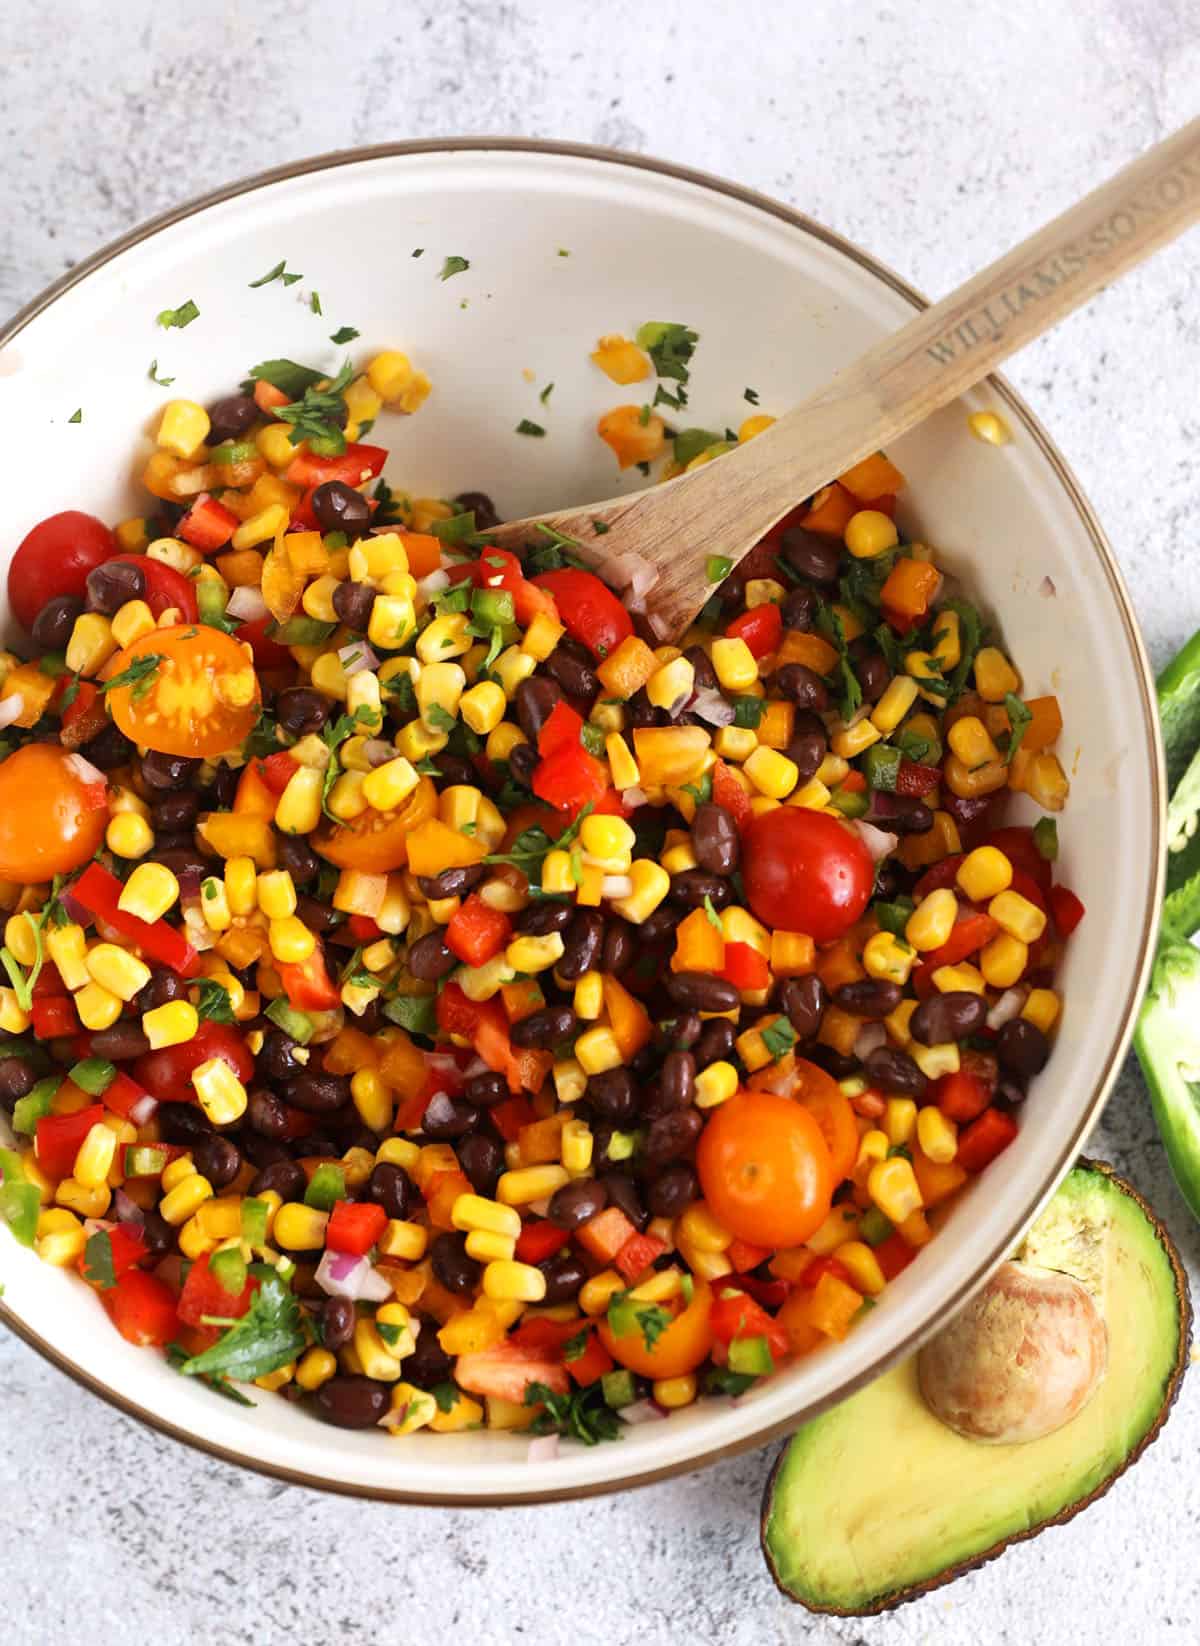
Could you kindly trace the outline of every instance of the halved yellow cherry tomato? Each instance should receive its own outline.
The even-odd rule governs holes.
[[[0,763],[0,878],[21,884],[47,882],[56,874],[66,874],[86,863],[100,846],[108,818],[106,781],[98,772],[91,782],[77,768],[83,762],[55,744],[37,743],[19,748]]]
[[[620,1364],[640,1375],[656,1380],[684,1375],[699,1366],[709,1353],[713,1339],[710,1321],[713,1300],[711,1287],[698,1277],[694,1282],[693,1299],[655,1339],[653,1346],[648,1347],[640,1328],[617,1337],[604,1317],[599,1321],[599,1332],[606,1348]]]
[[[399,807],[386,812],[369,809],[350,823],[324,826],[311,840],[319,855],[334,865],[373,874],[386,873],[407,865],[407,836],[422,823],[437,815],[437,791],[431,779],[423,776],[418,785]]]
[[[131,669],[137,677],[128,684],[114,687],[107,694],[112,715],[121,731],[134,742],[154,751],[196,758],[212,758],[238,746],[252,730],[259,716],[260,692],[252,658],[238,640],[213,627],[193,624],[154,629],[134,641],[114,659],[110,679]]]

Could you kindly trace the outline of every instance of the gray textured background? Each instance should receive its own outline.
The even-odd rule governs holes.
[[[1007,0],[1003,6],[778,0],[631,0],[414,3],[410,0],[212,0],[200,7],[141,0],[1,0],[0,315],[15,309],[76,260],[146,216],[218,183],[310,152],[393,139],[471,131],[565,138],[624,147],[722,173],[794,204],[860,242],[929,293],[940,294],[1193,114],[1200,102],[1200,36],[1192,0]],[[766,1452],[627,1497],[537,1510],[447,1513],[355,1504],[242,1474],[140,1430],[5,1338],[0,1344],[7,1433],[0,1454],[0,1580],[10,1641],[116,1637],[171,1646],[202,1639],[503,1643],[840,1641],[871,1646],[1197,1640],[1200,1387],[1193,1373],[1168,1428],[1139,1467],[1082,1518],[892,1618],[862,1623],[816,1620],[776,1598],[757,1554],[756,1518]],[[1193,235],[1109,291],[1014,363],[1010,373],[1068,455],[1114,541],[1157,665],[1200,623],[1200,587],[1192,558],[1197,503],[1197,241]],[[1195,1266],[1200,1238],[1170,1180],[1136,1071],[1127,1068],[1094,1143],[1149,1195]]]

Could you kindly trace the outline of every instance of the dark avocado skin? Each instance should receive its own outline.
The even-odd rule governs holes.
[[[1134,1463],[1157,1436],[1176,1399],[1191,1347],[1192,1312],[1187,1279],[1178,1253],[1162,1225],[1136,1189],[1104,1163],[1080,1157],[1073,1172],[1095,1173],[1132,1200],[1168,1261],[1174,1287],[1173,1303],[1177,1319],[1177,1337],[1173,1359],[1156,1415],[1137,1442],[1095,1486],[1037,1524],[998,1539],[969,1558],[950,1564],[919,1582],[863,1596],[861,1604],[840,1606],[824,1603],[789,1586],[779,1568],[769,1533],[771,1518],[781,1474],[792,1443],[782,1448],[765,1486],[761,1519],[761,1543],[768,1566],[780,1592],[810,1611],[839,1616],[870,1616],[886,1612],[943,1586],[999,1557],[1011,1544],[1032,1538],[1048,1527],[1068,1522],[1109,1489],[1110,1485]],[[1110,1322],[1110,1353],[1120,1353],[1120,1322]],[[1032,1454],[1043,1442],[1033,1442],[1012,1451]],[[913,1459],[914,1472],[919,1469],[919,1457]],[[898,1504],[896,1512],[903,1514],[903,1504]]]

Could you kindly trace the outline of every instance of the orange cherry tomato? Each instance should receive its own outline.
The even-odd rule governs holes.
[[[852,1105],[826,1071],[803,1059],[797,1059],[795,1065],[797,1081],[794,1098],[816,1121],[829,1151],[835,1186],[851,1174],[856,1161],[859,1145],[858,1130]]]
[[[50,881],[55,874],[67,874],[87,862],[101,845],[107,821],[107,785],[103,780],[87,781],[77,770],[70,754],[55,744],[38,743],[19,748],[0,763],[0,878],[24,885]]]
[[[692,1300],[658,1336],[652,1347],[648,1347],[639,1328],[618,1338],[603,1316],[599,1322],[599,1332],[606,1348],[616,1361],[637,1374],[656,1380],[680,1376],[692,1371],[707,1357],[713,1342],[711,1316],[713,1299],[711,1289],[705,1281],[696,1278]]]
[[[696,1162],[705,1199],[717,1221],[739,1238],[768,1248],[802,1245],[829,1214],[835,1181],[829,1150],[815,1116],[795,1100],[764,1091],[743,1091],[719,1106],[709,1118],[698,1144]]]
[[[433,781],[424,776],[416,788],[399,807],[384,813],[369,809],[350,823],[324,826],[311,840],[320,856],[338,867],[356,869],[366,873],[385,873],[404,867],[407,862],[407,836],[420,824],[437,815],[437,794]]]
[[[113,717],[122,732],[134,742],[155,751],[194,758],[212,758],[237,747],[252,730],[259,715],[260,691],[252,660],[236,640],[219,629],[196,624],[155,629],[135,640],[115,658],[110,678],[137,666],[141,659],[158,658],[157,665],[126,686],[113,687],[107,694]]]

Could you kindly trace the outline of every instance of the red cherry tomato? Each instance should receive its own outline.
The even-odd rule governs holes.
[[[121,563],[135,565],[141,569],[145,579],[146,589],[145,599],[153,617],[158,620],[167,609],[174,608],[181,612],[181,623],[195,623],[198,619],[198,607],[194,584],[173,568],[160,561],[148,559],[145,555],[115,557]]]
[[[597,658],[602,659],[611,654],[621,642],[633,632],[632,618],[616,595],[595,574],[576,568],[566,568],[535,577],[532,581],[552,594],[561,620],[573,638],[588,646]]]
[[[17,620],[29,631],[39,611],[50,599],[62,595],[85,597],[88,572],[117,554],[118,545],[111,531],[99,519],[74,509],[48,516],[27,534],[15,552],[8,574],[8,599]]]
[[[182,1102],[194,1101],[195,1095],[191,1082],[192,1071],[200,1064],[215,1057],[225,1062],[243,1083],[249,1083],[254,1071],[254,1058],[247,1048],[241,1034],[229,1026],[205,1019],[191,1041],[143,1054],[132,1065],[133,1076],[159,1101]]]
[[[280,668],[292,662],[288,649],[266,635],[266,628],[275,621],[268,613],[254,621],[241,624],[234,632],[236,640],[249,644],[252,650],[256,667],[261,670]]]
[[[49,881],[55,874],[68,873],[86,863],[101,845],[107,820],[107,786],[103,781],[89,782],[76,771],[71,754],[54,744],[28,744],[12,753],[0,765],[0,877],[23,885]]]
[[[830,816],[804,808],[785,806],[756,817],[743,834],[743,872],[748,901],[756,917],[777,928],[808,933],[820,944],[837,939],[862,916],[869,900],[874,880],[874,864],[865,846],[849,828]]]

